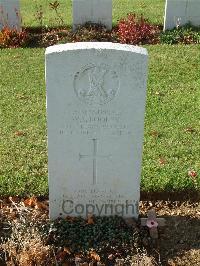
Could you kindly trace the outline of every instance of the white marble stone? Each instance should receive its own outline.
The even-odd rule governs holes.
[[[105,26],[109,29],[112,29],[112,0],[74,0],[72,1],[73,5],[73,27],[74,31],[76,29],[78,25],[82,25],[88,22],[101,24]]]
[[[49,182],[50,212],[50,218],[63,217],[68,215],[85,217],[90,213],[103,216],[108,215],[120,215],[126,217],[138,217],[138,203],[140,195],[140,180],[143,136],[147,72],[147,49],[129,45],[106,43],[69,43],[71,44],[58,45],[47,48],[46,55],[47,116],[48,120],[48,160]]]
[[[173,28],[178,26],[182,26],[189,22],[193,25],[196,26],[200,26],[200,0],[166,0],[165,9],[164,27],[164,31],[168,29],[173,29]]]
[[[0,30],[4,27],[8,27],[8,28],[20,30],[21,26],[20,7],[19,0],[0,0]]]

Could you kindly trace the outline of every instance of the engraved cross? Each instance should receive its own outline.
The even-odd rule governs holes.
[[[79,154],[79,160],[83,159],[81,158],[92,157],[93,161],[93,185],[97,184],[97,158],[110,158],[111,155],[100,155],[96,154],[98,153],[98,144],[97,139],[92,139],[93,143],[93,154],[91,155],[85,155]]]

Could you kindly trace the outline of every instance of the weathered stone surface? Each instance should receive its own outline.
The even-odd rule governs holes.
[[[20,30],[21,25],[20,9],[19,0],[0,0],[0,30],[4,27],[8,27],[8,28]]]
[[[102,215],[120,215],[126,217],[138,217],[138,204],[140,193],[140,179],[145,106],[147,71],[147,49],[127,45],[107,43],[74,43],[49,47],[46,51],[46,73],[47,95],[49,175],[50,205],[50,217],[55,218],[59,216],[63,217],[68,215],[85,217],[89,214]]]
[[[105,26],[109,29],[113,28],[112,27],[112,0],[73,0],[73,27],[74,31],[76,29],[78,25],[82,25],[88,22],[101,24]]]
[[[189,22],[195,26],[200,26],[200,1],[198,0],[166,0],[165,8],[164,29],[164,30],[171,29],[178,26],[182,26]]]

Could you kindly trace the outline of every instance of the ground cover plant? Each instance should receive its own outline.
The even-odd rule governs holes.
[[[68,217],[64,220],[49,221],[48,216],[48,202],[34,197],[25,199],[21,199],[18,197],[9,197],[0,201],[0,265],[17,265],[21,266],[44,265],[83,265],[88,266],[89,262],[96,266],[98,261],[104,265],[116,265],[148,266],[167,265],[171,266],[178,265],[180,266],[199,265],[200,259],[199,216],[199,203],[192,204],[187,202],[180,203],[176,202],[166,202],[160,201],[140,202],[140,215],[145,216],[148,210],[154,207],[159,216],[166,218],[166,227],[159,227],[159,239],[154,239],[150,238],[148,228],[141,226],[139,222],[132,219],[123,219],[119,217],[95,217],[91,216],[86,219]]]
[[[8,48],[25,47],[29,48],[36,47],[46,47],[57,44],[72,42],[82,42],[86,41],[93,42],[99,41],[100,42],[116,42],[126,44],[138,45],[153,44],[200,44],[200,28],[191,26],[190,24],[163,32],[161,26],[150,23],[148,19],[144,18],[143,15],[137,15],[134,13],[130,13],[125,17],[120,19],[112,30],[108,30],[102,25],[86,23],[85,25],[78,27],[76,31],[72,31],[72,27],[60,26],[54,27],[44,26],[42,21],[43,17],[42,12],[39,12],[38,19],[41,25],[39,28],[22,28],[22,31],[18,32],[14,29],[10,29],[6,27],[3,28],[0,33],[0,48]],[[49,8],[55,10],[56,19],[63,25],[64,22],[58,11],[59,3],[56,1],[49,6]]]
[[[200,42],[200,29],[189,24],[188,24],[183,27],[178,27],[174,29],[170,30],[165,31],[167,32],[162,32],[160,35],[160,42],[162,43],[169,44],[173,44],[182,43],[187,44],[194,43],[199,44]]]

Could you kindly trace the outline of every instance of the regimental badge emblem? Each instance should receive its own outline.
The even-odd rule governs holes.
[[[104,64],[96,65],[91,64],[86,66],[80,71],[75,74],[74,81],[74,90],[78,98],[83,102],[90,105],[97,104],[102,105],[107,103],[114,99],[119,89],[119,78],[117,73],[108,66]]]

